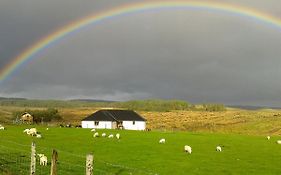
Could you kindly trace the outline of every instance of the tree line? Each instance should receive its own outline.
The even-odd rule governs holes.
[[[225,106],[222,104],[192,104],[186,101],[180,100],[162,100],[158,99],[142,100],[136,100],[121,102],[103,102],[81,101],[76,100],[74,101],[52,100],[6,100],[0,99],[0,106],[15,106],[29,108],[33,107],[53,109],[58,108],[68,108],[83,107],[106,108],[118,108],[134,110],[143,111],[170,111],[174,110],[207,111],[222,111],[226,110]],[[40,111],[35,112],[40,114]]]

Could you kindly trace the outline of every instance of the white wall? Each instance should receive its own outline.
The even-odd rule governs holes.
[[[82,121],[82,128],[89,128],[104,129],[112,129],[112,122],[110,121],[99,121],[99,124],[97,125],[96,126],[94,121]]]
[[[123,121],[123,125],[124,129],[131,130],[145,130],[146,126],[146,125],[145,121],[135,121],[135,124],[133,124],[133,121]]]
[[[82,128],[88,128],[105,129],[112,129],[112,122],[110,121],[99,121],[99,125],[96,126],[94,121],[82,121]],[[131,130],[145,130],[146,126],[146,125],[145,121],[135,121],[135,124],[133,124],[133,121],[123,121],[123,125],[124,129]]]

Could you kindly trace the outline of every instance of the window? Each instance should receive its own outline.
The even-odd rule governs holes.
[[[99,125],[99,121],[95,121],[95,126]]]
[[[135,125],[135,121],[133,121],[133,125]]]

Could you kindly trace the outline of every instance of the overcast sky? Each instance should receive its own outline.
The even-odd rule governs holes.
[[[109,100],[124,100],[162,98],[167,99],[180,99],[195,103],[206,103],[211,102],[241,105],[254,105],[281,106],[281,28],[277,28],[256,20],[218,11],[188,10],[171,9],[162,11],[148,11],[105,20],[97,25],[92,25],[64,38],[41,52],[29,63],[21,67],[7,80],[0,84],[0,96],[11,97],[20,97],[42,99],[60,99],[87,98]],[[46,0],[0,0],[0,69],[25,49],[43,37],[72,22],[94,13],[103,11],[119,5],[134,2],[130,0]],[[281,1],[271,0],[220,0],[222,2],[235,4],[252,8],[277,17],[281,18]]]

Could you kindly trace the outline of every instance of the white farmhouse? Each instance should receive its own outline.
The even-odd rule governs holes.
[[[107,129],[115,129],[120,128],[118,129],[137,130],[145,130],[146,126],[146,120],[135,112],[130,110],[99,110],[82,120],[82,128],[86,128]]]

